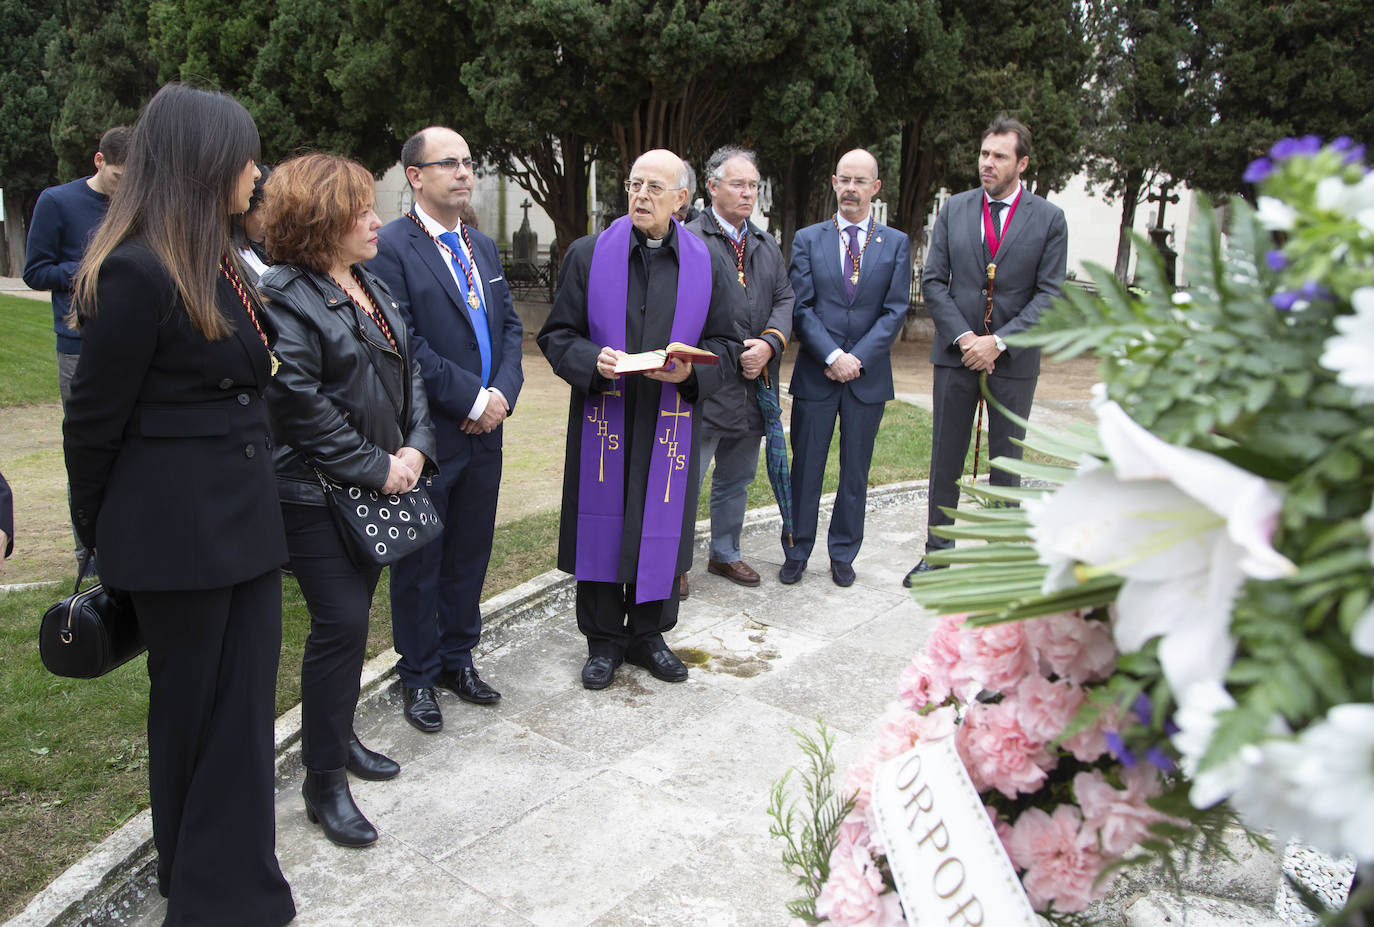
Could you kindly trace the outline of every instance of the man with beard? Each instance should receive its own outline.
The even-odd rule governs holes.
[[[958,506],[958,480],[963,469],[979,400],[981,375],[986,373],[989,392],[1001,405],[1022,419],[1029,415],[1040,366],[1040,348],[1008,348],[1005,338],[1030,328],[1061,290],[1066,271],[1067,231],[1063,211],[1023,187],[1020,178],[1029,165],[1031,133],[1023,124],[1003,114],[993,120],[983,134],[979,158],[981,187],[952,196],[936,219],[922,279],[925,299],[936,329],[930,357],[934,367],[933,400],[934,416],[925,553],[953,548],[955,541],[933,535],[929,529],[954,521],[940,509]],[[1025,431],[988,403],[988,457],[1022,457],[1022,448],[1013,442],[1024,437]],[[992,467],[991,485],[1019,486],[1019,476]],[[943,567],[921,558],[902,582],[907,587],[915,575]]]

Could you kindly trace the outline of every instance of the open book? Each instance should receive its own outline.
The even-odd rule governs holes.
[[[718,365],[719,361],[718,356],[709,351],[678,342],[671,342],[667,348],[625,355],[620,358],[615,369],[615,374],[635,373],[668,369],[672,361],[681,360],[704,365]]]

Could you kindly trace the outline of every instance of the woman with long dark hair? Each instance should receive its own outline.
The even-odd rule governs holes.
[[[301,674],[303,793],[307,813],[331,841],[344,846],[365,846],[377,840],[377,831],[353,802],[346,773],[372,780],[391,779],[401,770],[394,761],[363,746],[353,730],[371,601],[382,569],[373,562],[353,563],[326,504],[321,478],[382,493],[407,493],[424,473],[435,473],[436,441],[418,364],[413,357],[405,318],[384,284],[362,265],[375,255],[378,228],[373,177],[361,163],[317,152],[280,164],[267,186],[263,222],[268,249],[277,262],[262,278],[261,289],[277,331],[282,368],[267,390],[277,444],[275,459],[292,569],[312,615]]]
[[[264,187],[273,170],[265,164],[257,163],[259,175],[255,182],[247,210],[231,217],[230,234],[231,240],[245,266],[251,273],[255,283],[271,264],[265,250],[262,217],[262,208],[264,200]]]
[[[161,89],[146,106],[134,127],[123,179],[75,277],[76,311],[83,328],[83,349],[66,412],[64,439],[75,524],[83,544],[98,550],[104,582],[130,593],[149,652],[149,776],[159,891],[168,899],[165,925],[282,925],[294,918],[294,902],[275,855],[273,720],[281,628],[280,567],[288,557],[274,478],[265,390],[275,368],[271,329],[229,238],[230,215],[246,211],[257,172],[258,132],[248,112],[229,95],[172,84]]]

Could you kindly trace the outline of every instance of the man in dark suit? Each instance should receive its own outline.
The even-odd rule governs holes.
[[[930,357],[934,367],[933,404],[934,416],[926,552],[953,548],[954,540],[934,536],[929,529],[954,520],[939,509],[958,506],[958,479],[963,469],[980,395],[980,375],[986,373],[990,393],[1011,412],[1024,419],[1030,411],[1040,366],[1039,348],[1008,348],[1005,338],[1030,328],[1061,290],[1066,271],[1067,231],[1063,211],[1023,187],[1019,179],[1030,163],[1031,133],[1023,124],[1002,114],[985,129],[979,156],[981,187],[952,196],[937,218],[922,278],[925,299],[936,328]],[[988,404],[988,457],[1021,457],[1021,448],[1014,443],[1026,432]],[[992,485],[1017,486],[1020,477],[992,467],[990,478]],[[914,575],[941,567],[922,558],[903,581],[908,587]],[[989,265],[996,265],[991,279],[992,303],[989,317]]]
[[[423,732],[437,732],[443,724],[434,689],[438,684],[473,704],[493,705],[501,695],[478,676],[471,657],[481,632],[480,596],[491,552],[502,463],[502,423],[513,409],[523,381],[521,362],[522,325],[514,310],[495,242],[461,222],[460,213],[470,202],[474,177],[469,146],[459,134],[448,128],[431,127],[414,134],[402,148],[402,161],[415,198],[413,210],[379,230],[378,254],[367,266],[387,284],[407,316],[438,439],[439,473],[430,487],[431,498],[446,527],[442,538],[394,565],[391,577],[392,624],[407,721]]]
[[[0,473],[0,562],[9,557],[13,549],[14,526],[12,494],[9,485]]]
[[[856,579],[852,564],[862,544],[868,475],[874,443],[886,401],[894,398],[889,349],[902,327],[909,299],[911,273],[908,238],[904,233],[877,223],[869,207],[881,187],[876,158],[859,148],[840,158],[832,183],[839,209],[830,219],[798,231],[793,242],[789,274],[795,294],[794,331],[802,343],[788,389],[793,399],[791,425],[794,544],[784,549],[786,559],[778,577],[785,585],[800,581],[815,542],[821,491],[828,451],[837,418],[840,422],[840,462],[839,485],[827,539],[833,581],[846,588]]]

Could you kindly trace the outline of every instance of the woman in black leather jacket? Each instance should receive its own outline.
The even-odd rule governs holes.
[[[312,622],[302,664],[302,758],[306,769],[303,790],[307,813],[331,841],[347,847],[374,843],[378,833],[353,803],[346,772],[368,779],[389,779],[400,773],[397,763],[362,746],[352,728],[367,637],[369,609],[381,567],[353,564],[329,512],[315,467],[332,481],[390,493],[409,492],[421,477],[434,473],[435,439],[418,365],[412,358],[405,319],[383,283],[361,265],[377,252],[373,178],[361,164],[336,156],[312,153],[281,164],[268,181],[263,219],[268,249],[277,263],[264,274],[259,285],[278,335],[275,347],[282,366],[267,392],[277,446],[274,456],[291,566],[309,608]]]

